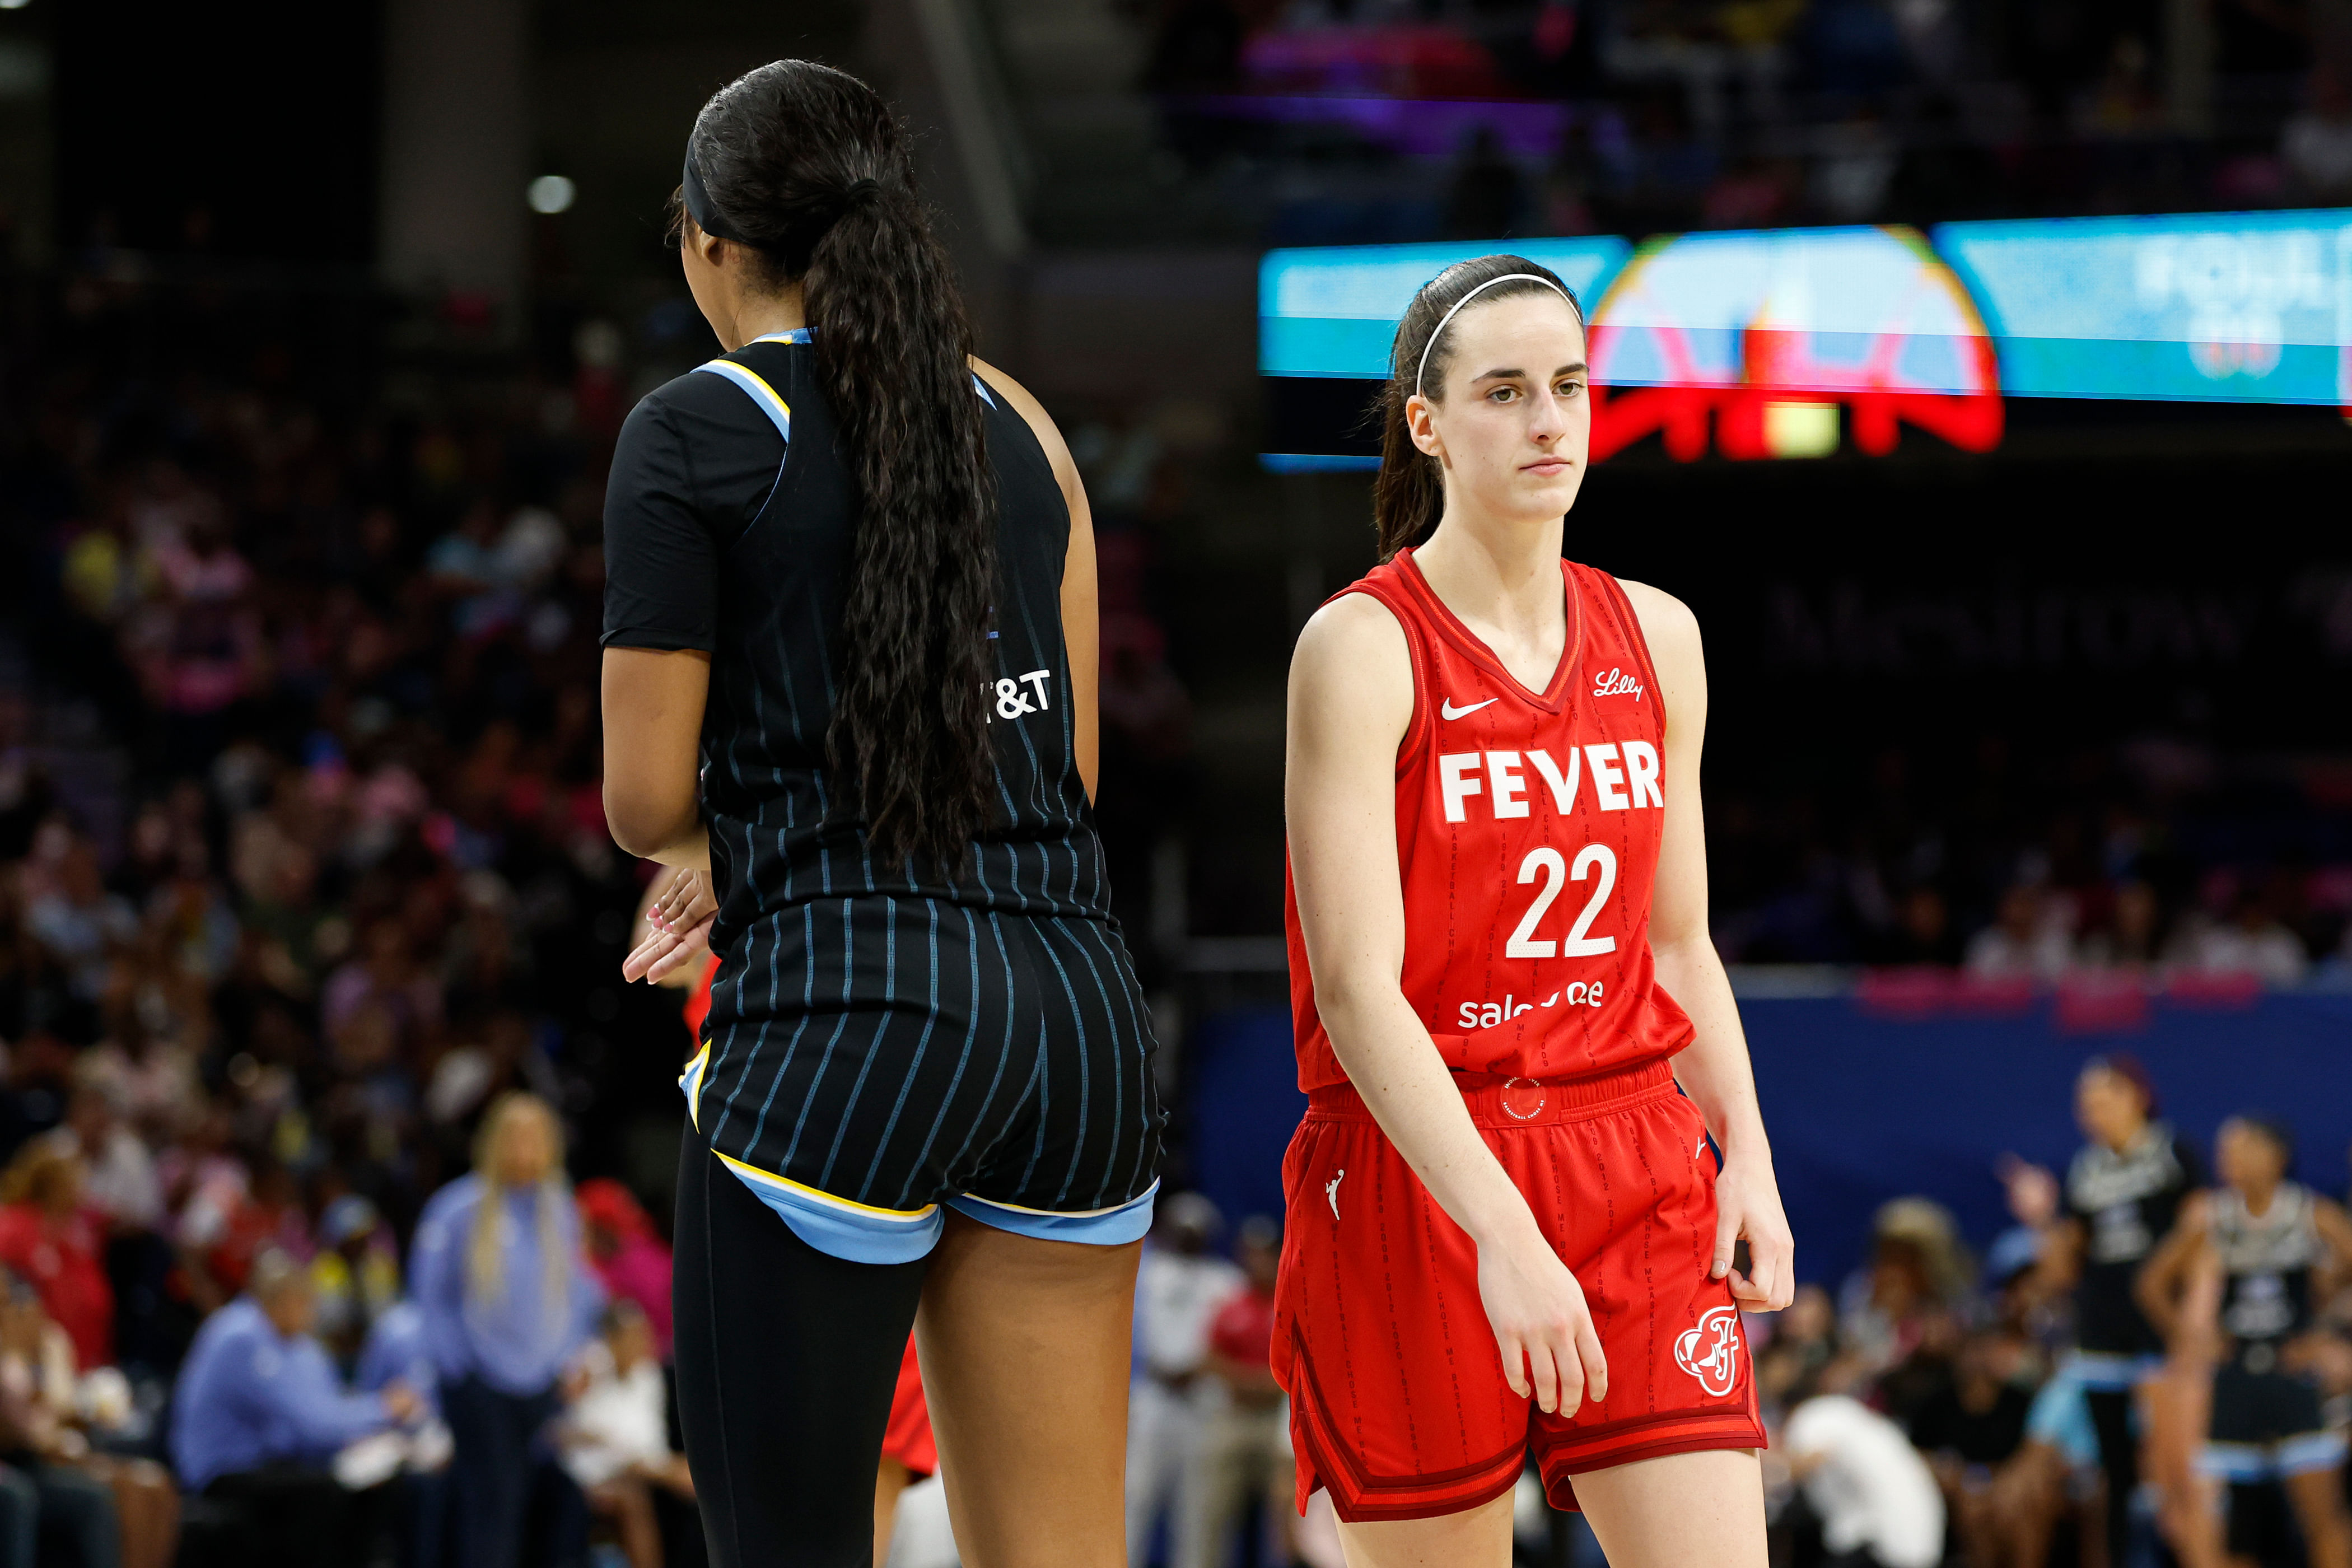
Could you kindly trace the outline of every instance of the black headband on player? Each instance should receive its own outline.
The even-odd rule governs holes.
[[[717,213],[703,185],[690,144],[683,163],[682,201],[688,215],[703,232],[715,237],[748,244],[751,243]]]
[[[713,237],[749,245],[755,243],[729,225],[711,202],[698,173],[690,143],[684,161],[681,185],[682,203],[688,215],[703,232]],[[881,198],[885,189],[880,181],[871,177],[861,177],[840,188],[837,215]]]

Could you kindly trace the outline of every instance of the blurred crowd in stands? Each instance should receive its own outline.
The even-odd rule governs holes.
[[[2030,988],[2246,984],[2281,986],[2345,975],[2352,924],[2352,869],[2328,858],[2345,819],[2316,807],[2278,779],[2230,780],[2213,756],[2166,740],[2081,749],[2064,761],[2065,779],[2031,773],[1998,736],[1985,740],[1972,763],[1930,766],[1901,750],[1885,752],[1834,802],[1820,795],[1767,800],[1729,790],[1709,804],[1717,941],[1729,962],[1957,966],[1980,981]]]
[[[1144,82],[1162,100],[1171,143],[1195,167],[1246,182],[1252,169],[1313,173],[1271,217],[1276,239],[1304,243],[1686,229],[2329,204],[2352,201],[2352,17],[2326,0],[2220,0],[2188,6],[2124,0],[1166,0],[1141,8],[1158,29]],[[1365,109],[1374,100],[1416,101],[1426,112],[1406,116]],[[1349,171],[1390,183],[1388,195],[1347,190]]]
[[[92,274],[74,279],[5,359],[6,548],[0,633],[0,1565],[455,1564],[699,1559],[701,1542],[664,1393],[670,1324],[664,1209],[678,1122],[672,1080],[688,1045],[677,996],[620,984],[642,879],[605,834],[599,796],[595,692],[603,448],[624,409],[592,334],[569,383],[533,385],[449,369],[414,399],[337,395],[335,338],[364,358],[373,303],[318,296],[190,301]]]

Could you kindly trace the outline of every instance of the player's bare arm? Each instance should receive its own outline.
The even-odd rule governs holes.
[[[2207,1199],[2200,1194],[2185,1203],[2177,1224],[2142,1266],[2134,1281],[2134,1298],[2149,1322],[2168,1342],[2174,1337],[2179,1326],[2181,1296],[2197,1268],[2210,1261],[2210,1248]]]
[[[1659,983],[1684,1008],[1694,1026],[1693,1042],[1673,1059],[1676,1078],[1701,1110],[1725,1161],[1716,1186],[1719,1215],[1711,1272],[1729,1279],[1736,1300],[1747,1310],[1776,1310],[1787,1305],[1794,1290],[1793,1246],[1759,1106],[1749,1056],[1728,980],[1711,937],[1700,773],[1707,697],[1703,646],[1696,618],[1679,600],[1646,584],[1624,583],[1654,664],[1664,711],[1664,820],[1654,891],[1650,939]],[[1733,1267],[1735,1243],[1748,1240],[1751,1270],[1744,1276]]]
[[[1294,657],[1289,687],[1286,809],[1299,918],[1315,981],[1316,1003],[1343,1068],[1382,1130],[1446,1212],[1477,1244],[1481,1292],[1512,1389],[1549,1411],[1573,1412],[1584,1397],[1605,1398],[1608,1373],[1580,1287],[1545,1239],[1528,1206],[1481,1137],[1431,1037],[1399,987],[1405,943],[1402,890],[1395,844],[1395,772],[1398,749],[1412,716],[1413,691],[1405,636],[1388,608],[1363,595],[1349,595],[1324,607],[1306,626]]]
[[[1023,416],[1046,455],[1069,513],[1070,528],[1059,599],[1063,636],[1068,661],[1077,770],[1089,801],[1096,800],[1099,772],[1099,613],[1095,539],[1090,507],[1078,469],[1057,426],[1034,396],[1002,370],[974,357],[971,362],[976,374]]]

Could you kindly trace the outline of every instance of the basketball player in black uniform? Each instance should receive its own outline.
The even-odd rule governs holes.
[[[2074,1156],[2064,1177],[2063,1215],[2042,1266],[2050,1283],[2073,1285],[2077,1348],[2073,1359],[2098,1437],[2105,1486],[2110,1563],[2125,1562],[2130,1511],[2140,1478],[2133,1407],[2136,1393],[2162,1372],[2166,1345],[2134,1298],[2135,1281],[2145,1260],[2176,1223],[2182,1204],[2201,1180],[2196,1154],[2157,1114],[2153,1085],[2137,1058],[2119,1053],[2086,1062],[2076,1082],[2076,1116],[2088,1142]]]
[[[2213,1374],[2210,1429],[2200,1468],[2230,1488],[2227,1553],[2234,1563],[2268,1558],[2266,1490],[2273,1483],[2283,1490],[2298,1523],[2309,1568],[2352,1568],[2352,1523],[2343,1498],[2344,1435],[2328,1427],[2310,1371],[2315,1313],[2328,1280],[2352,1266],[2352,1223],[2342,1207],[2286,1177],[2292,1156],[2291,1136],[2281,1124],[2244,1115],[2224,1122],[2217,1141],[2217,1164],[2225,1185],[2191,1202],[2176,1230],[2151,1258],[2141,1280],[2140,1299],[2159,1323],[2200,1265],[2221,1269],[2222,1354]]]
[[[962,1561],[975,1568],[1116,1563],[1124,1552],[1120,1494],[1132,1289],[1156,1181],[1160,1126],[1146,1011],[1116,927],[1089,803],[1097,745],[1095,565],[1087,505],[1063,440],[1025,392],[968,353],[971,335],[888,107],[856,79],[805,61],[778,61],[723,88],[700,112],[688,146],[677,224],[688,284],[728,353],[641,402],[619,437],[607,495],[604,694],[607,816],[623,847],[675,868],[651,916],[665,933],[630,955],[631,978],[719,954],[700,1051],[688,1068],[675,1276],[680,1413],[714,1562],[723,1568],[867,1563],[877,1460],[909,1324],[913,1322]]]

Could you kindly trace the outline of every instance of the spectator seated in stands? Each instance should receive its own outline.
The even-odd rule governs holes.
[[[625,1186],[607,1177],[582,1182],[576,1193],[587,1262],[610,1298],[633,1301],[643,1310],[652,1335],[656,1360],[666,1363],[670,1357],[672,1340],[672,1250],[661,1241],[643,1206]]]
[[[317,1333],[342,1364],[351,1365],[372,1337],[376,1322],[401,1301],[401,1282],[397,1254],[373,1205],[362,1196],[348,1193],[329,1204],[320,1218],[319,1235],[321,1249],[310,1266],[318,1306]]]
[[[2021,879],[2002,892],[1994,923],[1978,933],[1967,945],[1965,963],[1970,973],[1986,979],[2054,982],[2066,968],[2070,957],[2071,933],[2066,901],[2033,881]]]
[[[42,1139],[26,1145],[0,1177],[0,1263],[34,1287],[47,1313],[70,1338],[80,1371],[111,1364],[115,1300],[103,1262],[103,1223],[84,1204],[85,1166],[79,1155],[53,1140]]]
[[[600,1336],[583,1351],[575,1393],[558,1430],[564,1467],[585,1493],[593,1512],[613,1521],[632,1568],[663,1568],[663,1554],[652,1489],[658,1487],[688,1500],[695,1495],[685,1457],[669,1447],[667,1391],[647,1315],[635,1300],[620,1297],[605,1309]]]
[[[1815,1392],[1797,1404],[1773,1443],[1819,1523],[1822,1545],[1837,1568],[1935,1568],[1943,1561],[1946,1517],[1943,1500],[1930,1468],[1896,1425],[1853,1396],[1864,1369],[1856,1360],[1841,1356],[1822,1369]]]
[[[1186,1568],[1223,1562],[1238,1521],[1253,1494],[1262,1500],[1261,1514],[1279,1540],[1295,1521],[1286,1407],[1270,1368],[1275,1320],[1275,1283],[1282,1247],[1279,1224],[1268,1216],[1252,1215],[1238,1227],[1236,1249],[1245,1283],[1219,1305],[1210,1321],[1207,1344],[1208,1380],[1202,1398],[1203,1421],[1182,1496],[1174,1560]]]
[[[172,1459],[185,1488],[236,1506],[237,1563],[289,1567],[351,1561],[352,1545],[386,1524],[380,1488],[353,1492],[336,1477],[335,1460],[354,1444],[415,1422],[425,1409],[418,1394],[396,1379],[373,1394],[347,1392],[323,1346],[312,1335],[317,1300],[308,1271],[274,1249],[255,1260],[246,1291],[206,1321],[190,1350],[175,1390],[171,1436]]]
[[[0,1280],[0,1564],[7,1568],[36,1568],[37,1535],[69,1541],[80,1568],[116,1568],[124,1563],[122,1521],[107,1475],[83,1463],[89,1450],[86,1440],[59,1418],[59,1394],[70,1408],[73,1373],[71,1346],[42,1314],[37,1299],[22,1280]],[[163,1568],[151,1551],[131,1568]],[[166,1563],[173,1542],[167,1532],[161,1543]]]

